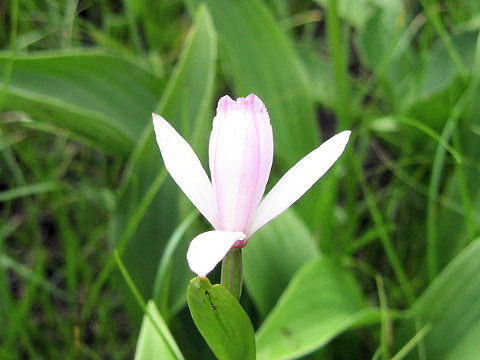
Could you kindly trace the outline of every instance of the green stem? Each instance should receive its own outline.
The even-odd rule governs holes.
[[[228,289],[237,300],[239,300],[241,295],[242,289],[243,274],[242,265],[242,255],[241,248],[232,248],[227,254],[224,258],[222,262],[221,277],[221,284]]]

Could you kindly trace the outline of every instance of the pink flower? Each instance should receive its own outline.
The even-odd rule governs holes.
[[[247,241],[257,230],[284,211],[302,196],[334,163],[342,153],[349,139],[350,131],[344,131],[336,135],[306,156],[288,171],[262,200],[271,169],[273,158],[273,136],[269,116],[263,102],[256,96],[252,94],[244,98],[239,98],[235,101],[228,96],[222,97],[219,101],[210,137],[209,150],[210,181],[198,158],[190,146],[175,130],[169,123],[157,114],[153,114],[153,120],[156,137],[166,168],[174,180],[194,205],[210,223],[215,230],[202,233],[193,239],[187,253],[187,259],[191,270],[201,276],[206,276],[223,258],[232,247],[243,247]]]

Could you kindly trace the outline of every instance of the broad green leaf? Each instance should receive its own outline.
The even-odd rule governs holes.
[[[183,356],[168,328],[161,316],[154,302],[150,300],[147,305],[147,310],[150,316],[144,315],[139,336],[137,342],[134,360],[152,360],[163,359],[167,360],[171,359],[176,360],[182,360]]]
[[[180,59],[162,97],[158,112],[166,119],[187,139],[198,138],[206,142],[205,130],[208,111],[212,99],[216,60],[216,38],[210,16],[206,8],[200,8],[195,19],[195,23],[187,39]],[[146,297],[151,297],[154,280],[161,254],[178,220],[178,188],[167,175],[167,179],[156,195],[133,236],[124,256],[125,263],[141,292]],[[125,175],[125,183],[118,200],[117,210],[113,224],[113,239],[118,240],[125,226],[138,210],[138,206],[147,191],[163,169],[161,156],[153,132],[153,127],[150,122],[138,142]],[[174,275],[180,276],[180,280],[172,279],[180,291],[176,294],[184,299],[184,293],[188,283],[185,254],[181,256],[182,271],[173,271]]]
[[[365,23],[369,18],[376,8],[372,5],[373,1],[363,0],[339,0],[338,3],[338,9],[340,17],[353,27],[360,29],[364,27]],[[328,0],[315,0],[315,2],[321,6],[326,10],[328,4]]]
[[[381,10],[377,10],[373,16],[371,16],[367,23],[358,40],[358,45],[364,64],[370,68],[374,68],[380,65],[382,62],[394,48],[396,39],[393,34],[387,31],[386,24],[383,22]]]
[[[393,2],[386,0],[374,0],[369,2],[371,7],[363,6],[366,10],[368,7],[370,11],[364,15],[358,41],[358,46],[363,60],[367,66],[374,68],[381,66],[386,57],[392,56],[391,52],[399,46],[401,37],[407,35],[406,27],[408,18],[404,7],[401,2]],[[348,12],[355,15],[347,5]],[[364,1],[353,1],[359,3]],[[347,3],[347,1],[342,1],[342,3]]]
[[[305,264],[294,277],[265,321],[257,332],[257,360],[293,359],[309,353],[323,346],[339,334],[350,329],[366,325],[379,320],[379,313],[377,309],[367,307],[363,298],[361,290],[350,271],[338,264],[335,260],[323,256],[318,259]]]
[[[207,277],[197,277],[192,279],[188,287],[187,298],[189,309],[196,326],[217,358],[223,360],[255,360],[255,339],[253,327],[248,316],[239,303],[227,289],[221,285],[217,284],[212,286]]]
[[[15,59],[11,76],[8,86],[5,104],[8,109],[24,111],[39,120],[52,123],[86,139],[94,145],[99,146],[109,152],[126,157],[130,154],[138,137],[149,120],[150,113],[154,110],[163,86],[162,82],[150,73],[130,62],[103,54],[86,52],[75,54],[50,54],[20,57]],[[0,56],[0,79],[4,78],[4,73],[8,59]]]
[[[461,81],[458,67],[453,63],[443,43],[438,42],[427,55],[421,76],[412,90],[412,96],[410,96],[406,108],[410,116],[421,119],[435,130],[439,132],[443,129],[444,123],[450,113],[464,90],[464,86]],[[473,66],[473,60],[475,52],[478,32],[464,32],[452,38],[452,42],[460,54],[464,62],[470,70]]]
[[[398,4],[392,8],[388,7],[379,7],[368,20],[358,37],[357,45],[362,63],[373,71],[381,88],[385,93],[385,97],[396,103],[404,103],[412,97],[411,93],[418,87],[416,80],[417,67],[415,54],[410,44],[419,29],[418,22],[412,22],[406,29],[404,10],[400,2],[394,2]]]
[[[335,89],[331,85],[334,79],[332,66],[324,59],[319,56],[316,52],[306,48],[298,48],[298,53],[302,60],[305,69],[308,75],[309,86],[308,87],[311,93],[311,97],[321,104],[329,107],[333,106],[335,99]]]
[[[276,156],[285,164],[290,166],[319,145],[318,132],[313,105],[310,98],[304,73],[300,66],[291,42],[276,22],[268,9],[259,0],[188,0],[187,4],[196,5],[203,3],[208,4],[222,46],[225,69],[232,77],[236,96],[245,96],[253,92],[264,101],[270,115],[274,131]]]
[[[443,43],[439,43],[428,53],[421,91],[421,96],[423,99],[428,98],[436,94],[441,92],[450,86],[455,78],[459,73],[458,67],[454,64]],[[472,32],[464,32],[452,38],[454,44],[465,64],[470,68],[472,67],[478,33],[476,30]]]
[[[249,293],[262,317],[265,317],[272,308],[300,266],[319,255],[318,249],[309,230],[293,210],[289,210],[259,230],[251,239],[243,251],[243,259],[245,284]]]
[[[434,281],[414,305],[412,309],[412,316],[417,316],[423,324],[430,324],[431,328],[423,341],[423,348],[427,359],[446,360],[471,360],[480,358],[480,295],[480,239],[477,239],[454,259]],[[411,352],[409,359],[416,359],[416,351]],[[415,332],[411,324],[408,334],[413,335]]]

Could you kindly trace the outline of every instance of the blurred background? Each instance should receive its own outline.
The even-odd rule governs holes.
[[[479,234],[480,106],[480,2],[476,0],[204,0],[0,0],[0,314],[0,359],[133,359],[141,325],[142,309],[132,292],[132,283],[145,301],[152,298],[187,360],[214,358],[192,322],[186,303],[186,286],[193,276],[184,260],[188,243],[196,234],[209,228],[166,173],[153,137],[150,114],[154,111],[165,117],[194,148],[207,170],[208,139],[217,100],[226,93],[234,97],[256,93],[267,105],[275,136],[275,160],[267,190],[297,161],[335,133],[350,128],[354,133],[343,157],[293,208],[257,233],[244,250],[245,286],[241,302],[257,331],[257,359],[480,359],[480,251]],[[132,279],[130,285],[118,270],[115,249]],[[218,270],[210,276],[212,283],[219,280]]]

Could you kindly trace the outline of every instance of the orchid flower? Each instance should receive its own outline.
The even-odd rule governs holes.
[[[153,121],[156,138],[166,168],[176,183],[215,230],[200,234],[191,241],[187,254],[187,259],[191,270],[200,276],[207,276],[224,257],[232,247],[243,247],[256,231],[287,209],[295,202],[330,168],[343,152],[350,135],[350,131],[344,131],[334,136],[303,158],[286,173],[262,200],[272,166],[274,145],[272,129],[268,113],[262,101],[256,96],[252,94],[244,98],[233,100],[227,95],[219,100],[209,143],[209,164],[211,175],[210,180],[193,150],[168,122],[157,114],[153,114]]]

